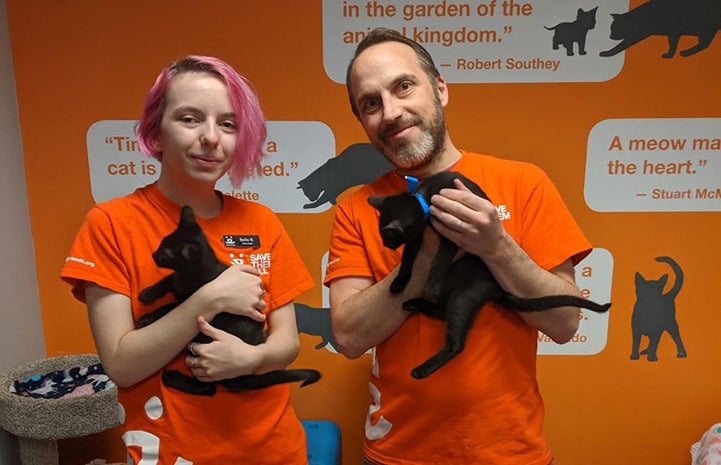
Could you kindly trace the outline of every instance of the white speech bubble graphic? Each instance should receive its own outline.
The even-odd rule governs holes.
[[[607,341],[609,317],[614,307],[608,312],[600,314],[586,309],[581,309],[579,329],[569,342],[561,345],[555,343],[542,333],[538,332],[538,346],[537,353],[541,355],[591,355],[599,353],[605,348]],[[576,282],[584,297],[600,304],[610,303],[611,288],[613,273],[613,257],[607,249],[595,248],[586,258],[576,265]]]
[[[623,66],[624,53],[602,58],[599,53],[613,47],[618,43],[610,38],[611,14],[627,12],[629,4],[628,0],[610,0],[600,3],[581,5],[586,12],[598,6],[595,16],[595,26],[589,30],[577,21],[579,3],[567,0],[536,2],[512,0],[436,1],[385,0],[323,0],[323,42],[324,64],[327,75],[336,83],[345,83],[346,68],[358,42],[373,28],[382,26],[395,29],[420,43],[428,50],[441,73],[448,82],[463,83],[518,82],[598,82],[608,80],[616,76]],[[554,43],[556,25],[565,24],[558,37],[579,39],[571,47],[573,54],[569,56],[565,47]],[[585,40],[584,55],[579,52],[580,39]]]
[[[302,208],[309,201],[297,187],[299,181],[335,155],[335,141],[331,129],[323,123],[311,121],[268,121],[268,137],[263,148],[268,157],[263,162],[263,174],[258,178],[246,180],[240,188],[234,190],[227,175],[218,181],[216,188],[228,195],[261,203],[279,213],[319,213],[330,208],[330,204],[320,205],[312,210]],[[160,173],[160,162],[145,156],[139,151],[133,128],[135,120],[102,120],[91,125],[86,135],[91,189],[94,200],[100,202],[131,193],[137,188],[155,181]]]
[[[594,210],[604,212],[636,212],[721,211],[721,118],[661,118],[657,119],[609,119],[597,123],[590,132],[588,140],[584,194],[587,205]]]

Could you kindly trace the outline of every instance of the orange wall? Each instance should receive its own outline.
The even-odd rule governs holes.
[[[708,50],[688,58],[660,59],[667,46],[665,38],[653,37],[627,50],[621,73],[606,82],[505,84],[451,84],[448,122],[456,147],[537,163],[549,173],[594,245],[609,250],[614,258],[611,314],[606,348],[598,354],[586,356],[539,356],[539,379],[547,404],[547,432],[559,465],[631,465],[648,463],[681,464],[689,462],[689,448],[711,424],[719,421],[721,348],[717,341],[721,318],[714,292],[721,280],[718,212],[595,212],[584,201],[584,175],[588,134],[599,121],[611,118],[721,117],[721,38],[717,37]],[[95,121],[137,119],[145,93],[161,68],[174,59],[189,53],[215,55],[227,60],[256,85],[268,120],[325,122],[333,132],[337,151],[367,138],[349,110],[344,86],[331,81],[323,70],[321,1],[238,2],[224,0],[159,2],[7,0],[7,9],[14,64],[42,313],[48,356],[94,351],[83,305],[73,300],[58,274],[74,234],[93,201],[90,190],[85,135]],[[322,382],[292,393],[300,417],[333,420],[342,427],[344,464],[358,463],[368,397],[367,386],[368,355],[354,362],[315,347],[318,338],[302,335],[302,350],[297,366],[316,366],[325,373]],[[679,360],[667,334],[660,344],[658,362],[630,361],[630,320],[634,301],[634,275],[638,270],[649,279],[670,271],[653,260],[660,255],[669,255],[681,264],[687,277],[676,302],[678,319],[689,356]],[[279,214],[318,284],[321,280],[319,263],[326,250],[334,209],[317,214]],[[117,460],[123,459],[121,448],[98,438],[96,456]],[[314,307],[321,307],[321,284],[297,299]]]

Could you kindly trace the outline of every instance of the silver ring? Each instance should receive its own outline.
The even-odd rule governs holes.
[[[463,223],[463,221],[459,219],[458,219],[456,223],[456,229],[462,228],[461,227]]]
[[[266,290],[264,289],[261,290],[260,298],[263,299],[266,293]]]
[[[198,355],[194,350],[195,342],[190,342],[187,347],[188,351],[194,356],[197,357]]]

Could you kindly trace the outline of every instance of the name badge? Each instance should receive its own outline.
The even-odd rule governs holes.
[[[226,247],[235,248],[246,248],[250,247],[255,248],[259,248],[261,244],[260,245],[260,240],[258,235],[223,235],[223,242]]]

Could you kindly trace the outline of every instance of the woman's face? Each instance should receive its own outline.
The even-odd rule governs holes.
[[[174,181],[181,184],[198,183],[215,185],[216,181],[226,173],[232,163],[238,135],[236,119],[228,94],[226,85],[218,78],[208,73],[186,72],[175,77],[171,83],[166,94],[166,104],[161,121],[158,138],[154,142],[162,163],[162,176],[168,181]]]

